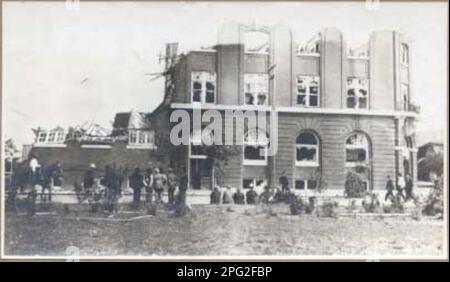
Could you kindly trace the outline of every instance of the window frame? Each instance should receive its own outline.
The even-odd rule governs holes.
[[[217,96],[217,77],[215,72],[205,71],[192,71],[191,74],[191,96],[191,103],[212,104],[216,104]],[[194,83],[199,82],[201,86],[200,99],[200,101],[194,101]],[[214,86],[213,96],[215,101],[211,102],[207,102],[207,97],[208,93],[207,84],[210,83]],[[196,76],[200,76],[200,80],[196,79],[193,78]]]
[[[268,162],[268,153],[269,139],[267,135],[267,133],[262,130],[251,130],[251,131],[247,131],[244,136],[243,149],[243,165],[256,166],[267,166]],[[246,159],[245,154],[246,147],[251,147],[249,146],[260,148],[258,147],[263,147],[264,153],[264,159]],[[256,141],[248,141],[248,138],[249,134],[253,131],[257,131]],[[266,140],[267,141],[263,142],[258,137],[260,133],[264,135],[266,139]]]
[[[128,146],[135,147],[153,147],[154,145],[154,131],[152,130],[135,130],[131,129],[128,133]],[[145,142],[140,142],[143,140]]]
[[[356,131],[357,132],[353,132],[346,136],[345,141],[345,167],[356,167],[369,161],[371,157],[371,148],[370,141],[368,135],[362,132]],[[365,153],[365,157],[366,156],[364,161],[347,161],[347,150],[349,150],[350,149],[364,149]],[[365,140],[364,144],[347,144],[347,140],[355,134],[364,136]]]
[[[320,94],[321,90],[320,83],[320,76],[316,75],[297,75],[296,88],[296,96],[295,105],[299,107],[312,108],[316,108],[320,107]],[[304,94],[300,94],[299,89],[302,84],[298,83],[300,79],[303,79],[304,83],[303,82],[304,85],[306,80],[308,82],[305,87],[306,88],[306,92]],[[316,81],[317,83],[317,94],[311,94],[311,83],[313,82]],[[305,97],[306,104],[304,105],[298,103],[298,98],[300,95],[304,95]],[[317,105],[313,106],[311,104],[311,96],[316,96],[317,100]]]
[[[370,82],[369,78],[361,77],[347,77],[346,90],[346,109],[361,110],[369,110],[370,108]],[[366,106],[365,108],[361,108],[359,98],[362,98],[361,97],[357,95],[360,90],[365,90],[367,94],[366,99]],[[355,107],[348,107],[348,100],[350,96],[349,93],[350,89],[354,90]],[[366,83],[365,87],[361,87],[359,82],[358,84],[359,88],[354,86],[355,85],[354,80],[355,80],[359,81],[364,80]],[[349,80],[352,80],[352,82],[349,86]]]
[[[244,105],[253,106],[266,106],[270,105],[269,100],[270,91],[269,86],[269,73],[244,73],[244,87],[243,91],[244,99]],[[258,105],[258,97],[261,93],[265,93],[265,100],[264,104]],[[253,103],[247,103],[247,92],[253,97]],[[251,85],[250,89],[251,91],[247,91],[247,84]],[[264,90],[261,86],[261,84],[265,84]]]
[[[317,134],[312,131],[306,130],[305,130],[296,135],[295,142],[295,152],[294,150],[295,158],[294,156],[295,162],[295,166],[298,167],[319,167],[320,165],[320,139]],[[312,161],[308,160],[299,161],[297,158],[297,150],[301,148],[305,148],[305,147],[309,149],[313,148],[316,149],[316,159]],[[297,143],[297,139],[303,134],[311,134],[315,139],[317,144],[305,144]]]

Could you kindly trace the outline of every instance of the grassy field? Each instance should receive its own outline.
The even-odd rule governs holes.
[[[5,255],[65,255],[68,246],[76,246],[80,251],[80,255],[103,256],[117,255],[144,256],[190,255],[201,256],[283,255],[294,256],[316,255],[337,256],[351,255],[372,258],[380,256],[442,256],[446,248],[443,241],[445,224],[443,220],[425,218],[419,221],[414,220],[410,217],[378,218],[355,217],[322,218],[312,215],[290,216],[286,206],[275,207],[276,213],[271,216],[254,207],[224,207],[208,206],[194,206],[192,212],[181,218],[171,217],[167,211],[161,209],[156,216],[146,216],[125,212],[110,218],[103,215],[93,215],[86,212],[70,212],[54,214],[44,214],[29,218],[24,215],[7,215],[5,223]]]

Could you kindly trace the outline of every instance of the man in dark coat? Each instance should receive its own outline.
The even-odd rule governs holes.
[[[220,204],[221,192],[220,192],[218,187],[216,186],[213,190],[210,196],[210,203],[213,204]]]
[[[385,196],[385,201],[387,201],[389,199],[394,199],[393,191],[394,189],[394,185],[392,180],[388,174],[387,178],[386,187],[387,192]]]
[[[247,205],[248,204],[257,204],[258,200],[258,195],[256,191],[255,192],[252,186],[249,191],[246,194]]]
[[[289,181],[287,177],[285,172],[283,170],[282,175],[279,179],[279,182],[282,188],[282,192],[284,193],[289,191]]]
[[[134,209],[138,209],[140,204],[141,193],[142,189],[144,186],[144,180],[139,168],[136,168],[133,173],[130,177],[129,180],[130,182],[130,186],[133,190],[133,201],[132,208]]]
[[[185,174],[180,178],[179,182],[178,199],[178,204],[180,204],[184,205],[186,202],[186,192],[188,188],[188,176]]]
[[[115,210],[115,206],[119,193],[118,178],[115,172],[111,167],[107,165],[105,168],[104,184],[107,188],[107,197],[106,210],[110,212],[112,212]]]
[[[233,200],[235,204],[245,204],[245,196],[241,191],[239,187],[236,192],[233,195]]]

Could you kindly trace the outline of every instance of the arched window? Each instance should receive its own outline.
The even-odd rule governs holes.
[[[244,139],[244,165],[267,165],[267,153],[269,141],[267,135],[264,131],[260,130],[252,130],[247,132]]]
[[[358,132],[354,132],[347,137],[345,146],[346,150],[346,166],[355,166],[358,164],[363,163],[368,161],[370,157],[370,148],[369,141],[367,137],[364,133]]]
[[[245,52],[248,53],[269,54],[269,50],[270,32],[262,27],[248,27],[244,34],[244,38]]]
[[[296,166],[319,166],[319,138],[314,133],[310,132],[302,132],[297,136],[296,141]]]

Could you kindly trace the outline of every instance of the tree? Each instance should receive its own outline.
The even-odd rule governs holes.
[[[212,162],[211,167],[211,189],[215,186],[217,182],[221,183],[223,179],[224,175],[224,166],[226,166],[230,158],[236,155],[240,152],[237,146],[229,145],[213,145],[215,144],[209,146],[205,146],[205,153],[208,159]]]
[[[419,171],[418,170],[419,177],[420,179],[429,180],[430,178],[430,173],[433,173],[437,175],[437,176],[441,176],[443,172],[443,155],[442,153],[438,153],[432,152],[434,153],[429,153],[425,158],[421,160],[418,167]]]
[[[5,156],[10,159],[12,159],[19,150],[17,148],[13,140],[10,138],[5,141]]]

